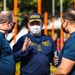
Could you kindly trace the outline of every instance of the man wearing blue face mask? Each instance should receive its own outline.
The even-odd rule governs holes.
[[[11,49],[5,37],[5,34],[7,34],[11,32],[12,31],[15,24],[14,19],[14,14],[13,16],[12,12],[8,11],[1,11],[0,14],[0,75],[15,75],[15,61],[12,50]]]
[[[40,14],[36,13],[32,13],[31,15],[30,13],[28,25],[29,31],[29,33],[21,37],[13,47],[13,50],[16,62],[22,61],[21,62],[21,75],[50,75],[50,61],[51,63],[53,62],[54,52],[58,51],[57,50],[55,44],[52,39],[48,36],[44,35],[41,31],[42,31],[43,24],[42,20],[42,16]],[[56,66],[58,58],[57,57],[55,62],[54,62]]]

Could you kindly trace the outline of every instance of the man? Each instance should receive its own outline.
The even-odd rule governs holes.
[[[15,62],[13,54],[11,49],[5,37],[5,34],[10,33],[12,30],[15,24],[13,21],[14,21],[14,18],[12,17],[14,17],[12,13],[9,11],[3,11],[1,12],[0,13],[0,75],[15,75]]]
[[[50,65],[50,62],[53,62],[54,52],[57,51],[56,48],[55,44],[51,38],[50,37],[43,34],[42,33],[41,31],[43,26],[42,17],[43,16],[37,13],[33,13],[31,14],[30,14],[29,18],[28,27],[30,31],[29,32],[29,33],[21,37],[13,47],[13,50],[16,62],[22,61],[21,62],[21,75],[50,75],[50,67],[49,69]],[[57,63],[57,58],[55,63],[56,65]]]
[[[75,75],[75,8],[70,8],[64,12],[62,18],[62,22],[61,26],[63,30],[65,33],[69,33],[70,35],[69,39],[66,41],[61,51],[60,52],[59,56],[58,67],[56,71],[53,75]]]

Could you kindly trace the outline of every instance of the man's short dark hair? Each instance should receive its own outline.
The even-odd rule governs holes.
[[[62,19],[64,20],[75,21],[75,8],[71,7],[69,8],[63,12]]]

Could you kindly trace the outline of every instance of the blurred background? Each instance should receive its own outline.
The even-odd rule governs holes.
[[[6,39],[7,39],[11,47],[12,49],[12,47],[20,37],[28,32],[27,24],[28,20],[29,13],[30,14],[33,12],[37,12],[43,15],[43,21],[44,23],[42,31],[45,32],[43,33],[49,36],[53,38],[52,39],[55,41],[57,48],[58,52],[60,51],[63,46],[65,41],[66,41],[67,38],[68,40],[69,34],[66,35],[62,30],[61,28],[61,24],[62,12],[68,8],[69,7],[75,7],[75,0],[0,0],[0,11],[7,10],[9,10],[13,12],[14,14],[14,18],[15,16],[14,20],[16,23],[16,25],[12,33],[6,35]],[[17,66],[18,66],[16,71],[16,75],[19,75],[20,71],[17,71],[20,69],[20,65],[17,64]],[[54,72],[56,68],[53,66],[52,68],[51,66],[51,71]]]
[[[0,0],[0,11],[7,10],[9,10],[13,12],[14,14],[15,19],[13,20],[17,23],[16,25],[12,33],[11,33],[7,35],[6,36],[7,39],[10,44],[11,48],[15,42],[16,44],[16,42],[20,36],[21,36],[27,33],[28,32],[27,25],[28,19],[28,15],[33,12],[37,12],[43,15],[43,21],[44,23],[43,28],[43,32],[47,35],[51,37],[52,37],[52,39],[56,42],[57,48],[59,51],[63,45],[65,40],[70,36],[68,35],[64,35],[66,34],[62,32],[61,28],[61,24],[62,12],[68,8],[69,7],[75,7],[75,0]],[[59,43],[61,43],[60,45],[59,47]]]

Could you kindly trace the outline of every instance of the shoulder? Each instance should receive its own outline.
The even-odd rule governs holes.
[[[43,35],[42,39],[50,41],[51,45],[52,44],[54,43],[53,39],[49,36],[45,35]]]
[[[50,46],[55,46],[55,43],[51,37],[43,34],[42,36],[42,40],[50,43],[52,45]]]
[[[21,41],[25,39],[28,35],[29,34],[27,34],[20,36],[21,37],[17,40],[20,41],[21,39]]]
[[[63,57],[65,57],[72,60],[75,60],[75,41],[71,41],[73,42],[71,43],[65,48],[63,48]]]
[[[4,37],[1,33],[0,36],[0,49],[5,41],[4,38]]]
[[[17,38],[17,41],[14,46],[17,45],[22,45],[23,44],[25,39],[27,36],[27,34],[20,36],[18,40]]]
[[[4,34],[0,33],[0,41],[3,41],[4,37],[5,38]]]
[[[41,37],[52,41],[53,41],[51,37],[44,34],[43,33],[43,37]]]
[[[75,40],[74,40],[70,42],[68,42],[64,45],[63,49],[65,53],[70,53],[74,51],[75,54]]]

